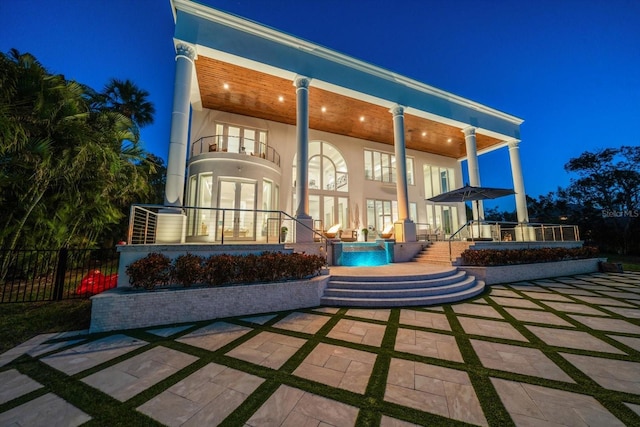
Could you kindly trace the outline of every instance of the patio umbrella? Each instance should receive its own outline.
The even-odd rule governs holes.
[[[479,211],[478,200],[493,199],[513,194],[515,194],[513,189],[494,188],[484,187],[477,187],[466,185],[465,186],[427,199],[428,201],[437,202],[457,202],[476,201],[476,209],[479,219]],[[480,236],[480,225],[478,221],[478,236]]]

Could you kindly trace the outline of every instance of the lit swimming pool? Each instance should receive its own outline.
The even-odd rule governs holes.
[[[387,242],[362,242],[346,243],[342,242],[334,245],[335,262],[333,264],[343,266],[376,266],[385,265],[392,261],[392,244]]]

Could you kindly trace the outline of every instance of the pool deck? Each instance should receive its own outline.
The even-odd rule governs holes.
[[[387,427],[426,425],[616,426],[640,425],[640,273],[598,273],[495,285],[473,300],[440,306],[381,309],[363,309],[322,307],[91,335],[86,330],[40,335],[0,356],[0,426],[76,426],[90,421],[96,425],[116,425],[125,417],[127,425],[197,426],[202,425],[277,426],[327,426],[378,425]],[[411,274],[415,267],[410,263],[376,267],[332,267],[332,274],[393,275]]]

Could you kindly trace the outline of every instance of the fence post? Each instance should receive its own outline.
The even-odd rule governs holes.
[[[55,301],[60,301],[63,297],[64,285],[64,281],[66,273],[68,256],[68,250],[66,247],[60,249],[58,253],[58,257],[55,275],[54,287],[53,296]]]

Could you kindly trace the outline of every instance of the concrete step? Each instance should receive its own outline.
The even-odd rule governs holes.
[[[423,306],[436,305],[460,301],[471,298],[483,292],[485,288],[484,281],[477,281],[474,286],[459,292],[445,294],[417,297],[395,298],[357,298],[323,297],[321,300],[323,305],[338,306],[363,307],[391,307],[414,306]]]
[[[437,279],[450,276],[457,273],[458,269],[454,267],[448,267],[450,268],[440,269],[436,272],[416,273],[409,275],[401,275],[390,277],[386,275],[374,276],[369,275],[349,274],[331,274],[331,281],[352,282],[380,282],[399,281],[419,281]]]
[[[328,287],[325,291],[324,296],[329,297],[345,297],[378,299],[383,298],[399,298],[418,297],[460,292],[475,285],[475,278],[471,276],[466,276],[461,280],[457,280],[452,283],[444,285],[418,287],[416,283],[409,287],[400,285],[400,283],[395,283],[389,282],[387,287],[371,289],[363,288],[353,289],[355,288],[336,287],[330,282]]]
[[[439,265],[456,265],[461,253],[472,245],[472,243],[464,242],[434,242],[424,249],[414,257],[413,261]]]
[[[451,261],[447,260],[431,259],[428,260],[420,261],[413,260],[413,261],[428,264],[436,265],[449,266],[453,265]]]
[[[364,278],[362,280],[354,281],[336,280],[332,277],[328,284],[328,288],[356,290],[370,291],[383,290],[408,289],[427,288],[437,288],[463,281],[467,276],[465,271],[454,271],[453,273],[442,277],[427,279],[414,279],[410,277],[387,278],[387,280],[381,281],[364,280],[369,278]]]
[[[457,301],[475,296],[484,290],[484,282],[479,281],[454,267],[450,267],[428,273],[414,273],[397,276],[381,275],[346,275],[332,276],[321,300],[323,305],[344,306],[380,307],[430,305]]]

